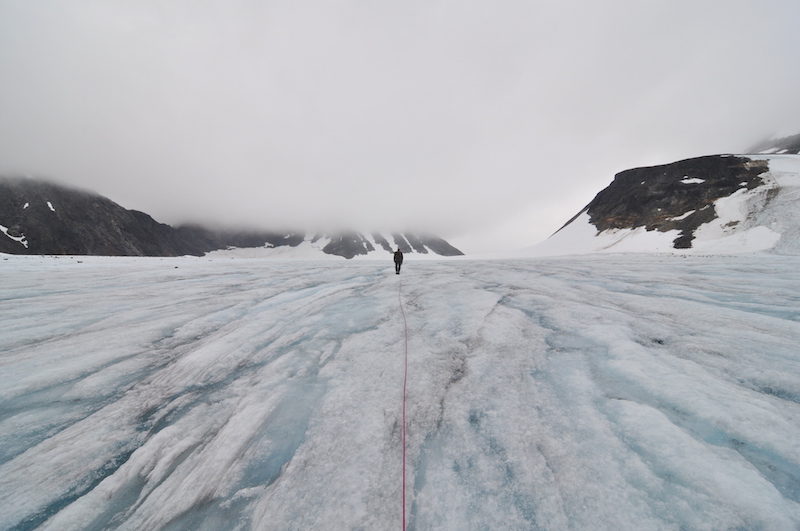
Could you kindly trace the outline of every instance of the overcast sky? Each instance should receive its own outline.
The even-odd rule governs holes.
[[[776,132],[800,132],[800,3],[796,0],[673,0],[311,1],[85,0],[58,1],[0,0],[0,173],[29,174],[97,191],[127,208],[141,210],[168,224],[199,220],[229,226],[426,230],[442,236],[469,253],[517,249],[544,240],[591,200],[621,170],[706,154],[740,152]]]

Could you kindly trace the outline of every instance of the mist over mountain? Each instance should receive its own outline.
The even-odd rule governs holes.
[[[455,256],[463,253],[438,236],[394,232],[387,237],[379,233],[342,232],[310,234],[301,231],[279,232],[249,230],[213,229],[198,225],[171,226],[158,222],[146,213],[126,209],[107,198],[90,191],[75,189],[36,179],[0,177],[0,232],[0,252],[12,254],[135,256],[162,256],[201,255],[216,250],[248,249],[263,250],[265,257],[279,249],[285,257],[288,250],[307,258],[330,256],[351,258],[399,248],[405,253],[441,256]]]
[[[785,136],[778,136],[760,143],[751,148],[748,152],[763,154],[800,154],[800,132],[796,134]]]

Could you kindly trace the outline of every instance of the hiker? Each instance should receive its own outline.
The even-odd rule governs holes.
[[[396,274],[400,274],[400,271],[401,265],[403,261],[403,254],[400,250],[399,247],[395,253],[394,251],[394,258]]]

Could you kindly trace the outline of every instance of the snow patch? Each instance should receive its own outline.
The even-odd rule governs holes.
[[[54,212],[56,211],[51,202],[49,201],[47,201],[47,204],[49,208],[52,212]]]
[[[684,179],[680,181],[681,183],[686,184],[700,184],[705,182],[705,180],[703,179],[695,178],[691,178],[685,177]]]
[[[695,210],[690,210],[682,215],[675,217],[669,219],[672,221],[679,221],[685,219],[697,211]]]
[[[26,248],[28,248],[28,241],[24,235],[18,236],[20,237],[13,236],[8,233],[8,228],[0,224],[0,230],[9,238],[21,244]]]

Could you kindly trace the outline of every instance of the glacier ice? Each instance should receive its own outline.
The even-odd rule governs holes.
[[[791,256],[682,256],[611,255],[554,259],[409,262],[398,278],[390,261],[349,263],[181,258],[174,259],[11,257],[4,261],[0,311],[0,529],[387,529],[401,527],[403,326],[397,291],[406,311],[409,333],[408,442],[408,529],[798,529],[800,515],[800,258]]]

